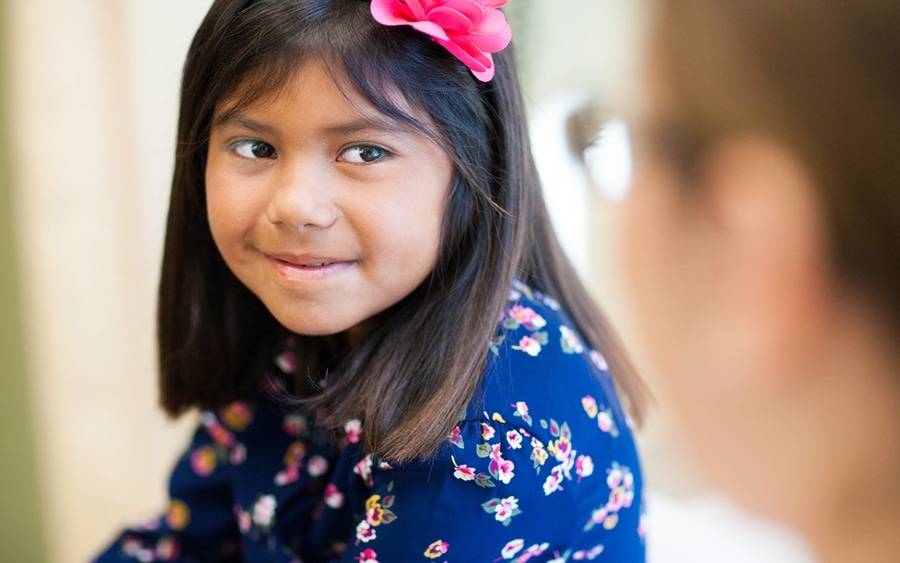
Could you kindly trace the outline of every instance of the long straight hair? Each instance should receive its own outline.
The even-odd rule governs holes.
[[[320,414],[319,423],[334,430],[352,418],[363,420],[365,450],[395,461],[427,458],[440,446],[478,388],[500,316],[515,277],[559,299],[589,345],[603,352],[635,419],[639,420],[645,392],[617,340],[566,258],[552,230],[530,152],[522,99],[511,48],[495,57],[496,76],[488,85],[476,81],[464,66],[424,35],[409,29],[387,28],[373,21],[366,0],[216,0],[190,46],[184,70],[176,160],[162,268],[158,316],[161,404],[172,417],[191,407],[216,408],[234,400],[251,398],[259,392],[265,365],[285,331],[259,301],[228,269],[213,242],[206,214],[204,176],[212,115],[226,99],[232,112],[278,90],[302,61],[312,56],[326,63],[341,87],[354,89],[385,115],[413,127],[437,141],[455,164],[454,182],[446,205],[439,256],[431,275],[411,294],[378,316],[364,342],[353,349],[342,348],[338,338],[295,335],[300,363],[296,395]],[[396,92],[417,112],[404,111],[398,104]],[[413,112],[429,116],[428,124],[414,117]]]

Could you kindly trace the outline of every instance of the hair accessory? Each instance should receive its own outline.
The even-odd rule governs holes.
[[[387,26],[407,25],[429,36],[466,65],[479,80],[487,83],[493,78],[495,71],[492,54],[502,51],[511,41],[512,32],[504,14],[499,9],[507,4],[507,0],[371,0],[371,13],[376,21]]]

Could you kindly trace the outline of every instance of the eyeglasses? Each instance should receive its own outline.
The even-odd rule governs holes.
[[[629,127],[625,120],[620,118],[613,118],[602,123],[594,141],[584,150],[583,159],[589,176],[593,184],[601,193],[606,198],[613,201],[620,201],[624,200],[631,186],[634,165],[632,141]]]
[[[617,117],[612,117],[601,122],[594,140],[585,148],[582,157],[589,176],[596,189],[609,201],[620,202],[626,198],[631,187],[638,153],[651,154],[662,158],[674,165],[685,178],[692,177],[700,158],[708,145],[707,136],[694,132],[691,128],[678,122],[661,120],[654,123]]]

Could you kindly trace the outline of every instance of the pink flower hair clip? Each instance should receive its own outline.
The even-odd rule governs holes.
[[[499,9],[507,4],[507,0],[371,0],[371,13],[376,21],[387,26],[407,25],[429,36],[467,66],[477,79],[487,83],[493,78],[495,71],[492,54],[502,51],[511,42],[512,32],[504,14]]]

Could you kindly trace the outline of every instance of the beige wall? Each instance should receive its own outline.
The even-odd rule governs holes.
[[[4,97],[7,78],[7,51],[1,46],[0,51],[4,55],[0,61],[0,109],[0,145],[0,312],[0,410],[3,422],[0,426],[0,561],[18,561],[39,562],[45,559],[43,528],[38,478],[35,473],[36,467],[34,433],[23,344],[19,272],[17,268],[17,251],[13,224],[16,219],[11,189],[11,179],[6,106]],[[0,2],[0,27],[5,21],[7,2]]]
[[[173,148],[178,75],[190,36],[209,4],[203,1],[145,0],[31,0],[10,2],[6,30],[10,67],[9,94],[15,183],[28,356],[41,484],[50,555],[53,561],[83,561],[125,521],[144,516],[148,510],[162,506],[165,476],[184,437],[185,427],[169,425],[156,409],[153,349],[153,305]]]

